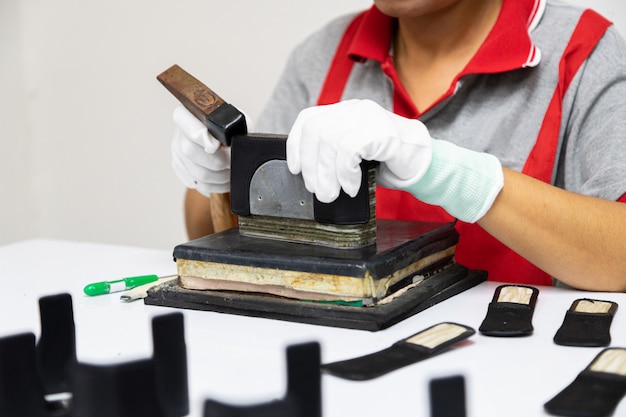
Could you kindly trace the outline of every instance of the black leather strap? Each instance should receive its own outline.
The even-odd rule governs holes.
[[[322,365],[323,372],[342,378],[352,380],[366,380],[373,379],[393,371],[436,355],[452,345],[473,335],[475,330],[467,326],[451,323],[442,323],[424,330],[408,338],[404,339],[381,351],[352,359]],[[441,324],[449,324],[460,327],[461,333],[444,341],[433,348],[431,348],[407,341]]]
[[[486,316],[478,330],[486,336],[506,337],[517,336],[526,336],[532,334],[533,330],[532,322],[532,318],[538,294],[538,290],[534,287],[514,285],[501,285],[496,290],[492,302],[489,304]],[[498,301],[500,297],[501,292],[510,287],[525,288],[530,289],[531,295],[528,304],[505,301]]]
[[[429,383],[429,393],[431,409],[431,417],[466,417],[466,403],[465,380],[464,376],[460,375],[454,375],[452,376],[432,379]]]
[[[577,376],[574,381],[544,405],[547,412],[561,416],[584,417],[592,416],[601,417],[611,415],[623,397],[626,393],[626,376],[607,372],[599,372],[590,370],[591,364]],[[610,349],[606,349],[593,360],[592,364],[605,352]]]
[[[564,320],[554,337],[554,342],[559,345],[569,346],[590,347],[596,347],[607,346],[611,343],[610,329],[614,315],[617,309],[617,303],[607,301],[579,299],[575,300],[570,308],[566,313]],[[598,302],[608,303],[612,305],[607,313],[597,313],[580,311],[576,311],[576,307],[580,301]]]

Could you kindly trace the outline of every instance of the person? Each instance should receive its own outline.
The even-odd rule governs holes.
[[[290,172],[302,174],[307,188],[322,202],[332,201],[341,190],[351,195],[359,185],[358,163],[363,159],[380,161],[377,179],[377,218],[456,222],[460,237],[455,257],[459,263],[473,269],[487,270],[490,280],[537,285],[562,284],[585,290],[626,291],[626,92],[626,50],[622,39],[612,24],[597,13],[551,0],[375,0],[371,8],[358,14],[337,18],[299,45],[290,56],[279,83],[257,123],[257,131],[288,133],[287,158]],[[187,210],[190,237],[211,229],[197,227],[207,223],[207,193],[228,189],[228,154],[224,149],[214,152],[213,139],[192,119],[176,122],[183,133],[172,145],[177,175],[189,186]]]

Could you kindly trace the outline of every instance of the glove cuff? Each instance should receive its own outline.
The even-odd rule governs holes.
[[[446,210],[449,214],[465,222],[474,223],[484,216],[490,208],[503,186],[504,181],[501,163],[495,156],[485,153],[469,150],[458,146],[446,141],[433,139],[432,147],[433,151],[432,161],[424,176],[416,183],[404,189],[423,202],[440,206]]]

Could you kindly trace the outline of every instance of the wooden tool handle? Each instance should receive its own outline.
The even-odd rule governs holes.
[[[195,117],[204,122],[206,117],[223,104],[226,103],[216,93],[177,65],[174,65],[157,76],[157,80],[177,98]]]
[[[231,228],[237,226],[237,217],[232,213],[230,203],[230,194],[228,193],[221,194],[215,193],[210,194],[210,201],[211,217],[214,233],[217,233]]]
[[[227,103],[212,90],[177,65],[173,66],[157,76],[157,80],[163,84],[190,112],[207,127],[208,131],[224,145],[229,146],[233,136],[247,134],[247,127],[245,117],[238,109]]]

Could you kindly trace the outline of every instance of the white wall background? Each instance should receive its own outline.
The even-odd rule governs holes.
[[[304,37],[338,14],[369,7],[371,0],[318,0],[314,1],[274,0],[133,0],[0,0],[0,244],[35,237],[91,241],[168,249],[185,240],[182,210],[183,189],[170,168],[169,142],[173,130],[171,115],[176,100],[156,81],[156,75],[175,63],[198,77],[228,101],[246,111],[254,121],[268,97],[281,71],[289,50]],[[592,6],[614,22],[626,34],[626,4],[619,0],[574,0],[575,4]]]

